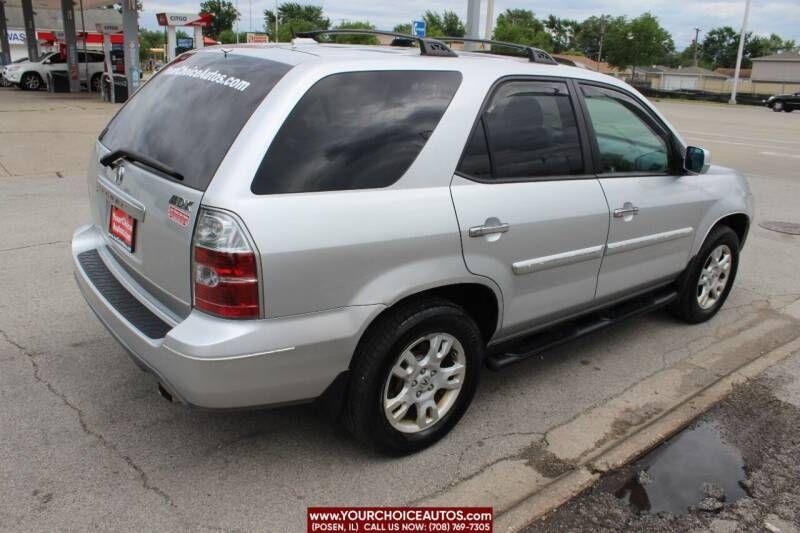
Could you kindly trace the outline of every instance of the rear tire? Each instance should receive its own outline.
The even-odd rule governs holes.
[[[669,309],[677,317],[691,324],[701,323],[711,319],[719,310],[727,298],[734,283],[739,261],[739,237],[729,226],[717,226],[709,235],[697,255],[690,263],[680,280],[678,299]]]
[[[343,417],[344,424],[358,440],[384,453],[398,455],[412,453],[431,445],[446,435],[465,413],[473,397],[479,380],[484,345],[479,328],[462,308],[446,300],[436,298],[410,302],[382,317],[368,331],[360,342],[351,365],[351,376]]]
[[[93,75],[90,82],[90,91],[93,92],[100,92],[101,86],[101,74],[97,73],[98,74]]]

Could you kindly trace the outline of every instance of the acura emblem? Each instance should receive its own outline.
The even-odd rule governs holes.
[[[116,169],[114,180],[116,184],[121,184],[123,180],[125,172],[125,171],[124,167],[120,166],[119,165]]]

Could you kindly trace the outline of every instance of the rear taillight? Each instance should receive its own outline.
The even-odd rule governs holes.
[[[257,257],[247,237],[244,229],[233,216],[220,211],[202,208],[199,214],[193,242],[193,260],[194,306],[198,309],[224,318],[258,318],[260,314],[260,306]]]

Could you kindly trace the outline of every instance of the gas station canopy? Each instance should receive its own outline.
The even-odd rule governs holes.
[[[49,9],[61,9],[61,0],[32,0],[32,4],[34,8]],[[83,8],[88,9],[108,6],[109,4],[108,0],[83,0]],[[22,0],[5,0],[6,7],[22,7]]]

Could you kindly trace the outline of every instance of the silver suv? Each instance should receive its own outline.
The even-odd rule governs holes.
[[[464,414],[476,390],[482,365],[497,369],[623,319],[666,305],[689,324],[714,317],[731,289],[752,215],[752,197],[745,179],[735,171],[710,165],[707,151],[687,146],[663,116],[642,96],[622,81],[587,70],[559,65],[541,51],[525,48],[528,58],[453,51],[442,42],[422,38],[416,47],[360,46],[319,43],[307,37],[289,44],[205,49],[180,56],[146,83],[109,123],[96,142],[87,177],[93,222],[76,230],[71,246],[78,285],[95,314],[140,366],[156,376],[163,396],[202,408],[238,408],[320,401],[361,440],[389,453],[406,453],[426,447],[447,433]]]

